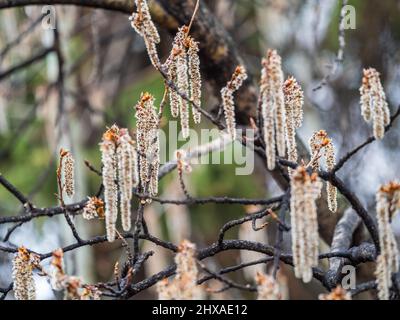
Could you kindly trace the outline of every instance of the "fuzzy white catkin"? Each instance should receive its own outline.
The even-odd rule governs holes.
[[[400,185],[395,181],[381,187],[376,196],[377,208],[376,206],[378,225],[380,248],[381,252],[377,259],[377,265],[375,273],[378,291],[378,296],[380,300],[388,300],[390,292],[392,274],[398,272],[399,268],[399,253],[396,240],[391,227],[391,221],[394,215],[400,208]]]
[[[363,75],[362,84],[360,88],[360,97],[361,113],[366,122],[370,122],[372,119],[373,125],[373,131],[375,139],[383,139],[385,132],[385,128],[390,122],[390,112],[387,101],[385,92],[381,83],[379,72],[373,68],[363,69]]]
[[[266,148],[267,166],[269,170],[275,170],[276,152],[275,127],[275,105],[273,99],[272,91],[268,74],[267,68],[263,67],[261,73],[261,110],[263,122],[264,141],[265,141]]]
[[[139,168],[140,184],[144,192],[148,193],[151,197],[157,195],[158,191],[158,176],[160,161],[159,156],[159,144],[158,117],[154,105],[154,97],[148,93],[143,93],[140,100],[136,106],[136,112],[135,116],[137,120],[136,132],[137,142],[137,150],[139,161]]]
[[[103,218],[104,216],[104,202],[100,199],[96,197],[88,197],[88,200],[83,210],[83,211],[82,215],[84,219],[89,220],[96,218]]]
[[[318,265],[318,248],[319,242],[316,201],[320,195],[322,184],[316,174],[309,175],[304,166],[299,166],[293,173],[291,179],[291,198],[290,202],[292,237],[292,247],[295,276],[302,279],[306,283],[311,281],[312,277],[312,267]]]
[[[296,130],[302,125],[303,115],[304,94],[300,86],[294,77],[289,77],[284,84],[285,108],[286,129],[285,132],[286,141],[288,152],[288,160],[293,162],[297,162],[298,155],[297,151],[296,138]],[[289,169],[289,174],[291,171]]]
[[[198,54],[199,49],[197,42],[192,40],[189,42],[188,57],[188,67],[190,83],[190,96],[194,104],[200,108],[201,106],[201,83],[200,64],[200,60]],[[199,124],[201,121],[201,112],[197,108],[193,106],[192,110],[194,123]]]
[[[285,106],[283,89],[284,87],[284,78],[282,68],[282,60],[276,50],[268,50],[266,56],[262,61],[263,69],[261,80],[261,97],[264,99],[268,98],[270,102],[265,104],[274,110],[273,120],[275,125],[276,145],[279,156],[284,157],[286,152],[285,135]],[[265,126],[266,120],[264,117],[264,131],[268,130]]]
[[[13,285],[14,295],[16,300],[36,300],[36,293],[35,284],[32,271],[33,269],[29,252],[24,247],[20,247],[14,257],[13,262],[13,274],[12,272],[13,280]]]
[[[62,170],[63,178],[64,182],[65,192],[69,197],[73,197],[75,189],[74,168],[74,160],[70,152],[69,151],[65,151],[65,155],[63,156],[62,165]]]
[[[118,177],[120,196],[120,210],[121,214],[122,226],[124,231],[129,231],[131,227],[131,209],[132,189],[137,183],[136,177],[134,175],[134,168],[136,167],[135,158],[135,151],[133,146],[133,142],[129,134],[127,129],[121,129],[118,142],[117,153],[118,173]]]
[[[201,286],[197,285],[198,273],[196,254],[196,246],[192,243],[184,239],[179,246],[178,251],[175,257],[175,262],[177,266],[175,278],[169,282],[166,279],[158,283],[157,288],[160,300],[193,300],[202,299],[204,294]]]
[[[332,140],[328,136],[325,130],[319,130],[321,131],[314,132],[312,136],[309,141],[309,145],[311,152],[312,161],[311,165],[314,170],[319,170],[320,166],[320,161],[322,157],[325,160],[326,168],[329,172],[334,168],[336,164],[334,146]],[[327,191],[327,201],[328,207],[331,212],[337,212],[337,188],[327,181],[326,193]]]
[[[180,90],[186,94],[189,92],[189,83],[188,72],[187,59],[187,55],[186,51],[182,50],[180,54],[177,57],[177,85]],[[180,114],[182,135],[184,139],[188,138],[189,134],[189,102],[180,96],[179,98],[180,104],[180,111],[179,109]]]
[[[141,35],[144,39],[147,51],[150,59],[153,64],[157,69],[160,63],[159,58],[157,52],[156,46],[160,41],[160,37],[158,32],[151,18],[149,8],[146,0],[135,0],[136,6],[138,12],[133,12],[130,18],[131,22],[131,25],[139,35]]]
[[[257,290],[257,300],[282,300],[282,295],[280,292],[280,287],[278,282],[271,276],[263,274],[258,272],[256,276]]]
[[[235,109],[234,102],[233,93],[239,89],[243,83],[247,78],[247,73],[243,66],[237,66],[230,80],[225,87],[221,89],[221,95],[224,112],[226,123],[227,131],[233,141],[236,139],[236,128]]]
[[[110,242],[114,241],[116,232],[115,227],[118,214],[118,188],[116,182],[117,177],[116,154],[116,140],[117,135],[116,128],[114,126],[103,135],[103,140],[100,145],[100,149],[102,154],[102,163],[103,165],[102,174],[104,190],[105,213],[107,240]]]

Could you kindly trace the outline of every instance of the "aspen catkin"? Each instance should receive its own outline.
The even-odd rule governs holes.
[[[115,237],[115,226],[118,214],[118,188],[116,183],[117,175],[116,144],[118,140],[119,128],[114,125],[103,135],[103,139],[100,145],[102,156],[102,163],[103,165],[102,174],[104,190],[104,199],[106,208],[105,213],[107,240],[110,242],[114,241]]]
[[[380,188],[376,196],[377,205],[376,209],[377,213],[379,240],[381,252],[377,259],[377,265],[375,273],[378,291],[378,296],[380,300],[388,300],[392,281],[391,280],[392,274],[398,272],[399,268],[399,253],[396,240],[391,227],[391,222],[394,215],[400,208],[400,184],[396,182],[391,182]]]
[[[385,128],[390,122],[390,112],[383,87],[381,83],[379,72],[375,68],[363,69],[363,75],[362,84],[360,88],[360,102],[362,115],[367,123],[372,120],[374,136],[377,139],[383,139],[385,132]]]
[[[293,173],[291,180],[291,194],[290,207],[291,215],[293,263],[296,277],[301,278],[306,283],[312,280],[312,267],[318,265],[318,246],[319,242],[317,216],[317,209],[315,201],[319,198],[322,185],[317,175],[314,173],[310,175],[303,166],[299,166]]]
[[[24,246],[18,248],[18,251],[15,255],[13,261],[13,274],[12,272],[13,280],[13,285],[14,295],[16,300],[36,300],[36,294],[35,283],[33,277],[33,265],[31,261],[31,255]]]
[[[137,120],[137,126],[136,131],[137,139],[137,147],[139,162],[139,168],[140,184],[144,191],[148,193],[151,196],[155,196],[158,192],[158,174],[160,161],[159,158],[159,144],[158,121],[158,117],[154,105],[154,97],[148,93],[143,93],[140,100],[136,106],[136,112],[135,116]]]
[[[336,163],[335,158],[334,146],[332,140],[328,136],[325,130],[321,130],[314,133],[310,139],[309,144],[311,152],[311,165],[314,170],[319,170],[320,166],[320,159],[323,158],[325,159],[326,168],[329,172],[334,169]],[[336,212],[337,208],[337,188],[333,186],[330,182],[327,182],[326,193],[327,191],[327,199],[328,207],[331,212]]]
[[[295,78],[289,77],[284,84],[285,107],[286,115],[285,113],[286,123],[286,142],[288,150],[288,160],[293,162],[297,162],[298,154],[297,155],[296,136],[296,131],[302,124],[303,115],[303,111],[304,95],[302,90]]]
[[[242,84],[247,78],[246,71],[243,66],[238,66],[233,74],[231,79],[223,89],[222,87],[221,93],[222,101],[225,117],[227,129],[228,134],[230,135],[232,140],[236,140],[236,127],[235,110],[233,94],[236,91],[240,88]]]
[[[263,274],[264,273],[257,272],[256,276],[257,290],[257,300],[282,300],[282,295],[280,291],[279,283],[271,276]]]

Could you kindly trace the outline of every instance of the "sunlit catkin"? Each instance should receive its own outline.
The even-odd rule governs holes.
[[[70,152],[66,150],[61,149],[60,154],[62,160],[61,164],[62,168],[62,175],[65,193],[68,195],[66,196],[72,197],[74,193],[75,189],[74,168],[74,160]]]
[[[246,71],[243,66],[237,66],[230,80],[227,84],[221,91],[222,104],[223,106],[226,123],[227,131],[233,141],[236,139],[236,128],[235,109],[234,102],[233,93],[239,89],[244,81],[247,79],[247,75]]]
[[[198,44],[188,33],[189,30],[187,26],[182,26],[178,31],[174,39],[172,49],[169,57],[163,66],[166,68],[169,80],[173,82],[179,92],[172,88],[169,94],[171,110],[171,114],[176,118],[180,112],[182,133],[183,138],[189,137],[189,119],[190,103],[188,100],[192,101],[193,105],[192,109],[193,117],[195,123],[200,123],[201,117],[201,112],[197,109],[201,107],[201,86],[200,63],[198,55],[199,49]]]
[[[141,35],[144,39],[147,51],[150,59],[153,65],[158,68],[160,64],[156,48],[156,44],[160,43],[160,37],[158,32],[151,18],[149,8],[146,0],[135,0],[137,12],[132,13],[130,18],[131,22],[131,25],[139,35]]]
[[[118,180],[120,195],[120,207],[122,226],[125,231],[129,231],[131,227],[131,208],[132,188],[138,184],[138,178],[136,172],[136,152],[134,148],[132,140],[127,129],[120,129],[117,147]]]
[[[399,253],[396,240],[391,227],[391,222],[394,215],[400,208],[400,184],[396,182],[391,182],[380,188],[376,196],[377,208],[376,206],[378,224],[380,248],[381,252],[376,261],[377,265],[375,273],[378,291],[378,296],[380,300],[388,300],[392,281],[391,280],[392,274],[398,272],[399,268]]]
[[[88,200],[83,210],[83,211],[82,215],[84,219],[89,220],[96,218],[104,218],[104,201],[97,197],[88,197]]]
[[[13,274],[12,272],[13,280],[13,285],[14,295],[16,300],[36,300],[36,294],[35,283],[33,277],[33,265],[31,261],[31,256],[25,247],[18,247],[18,251],[15,255],[13,261]]]
[[[280,292],[280,287],[278,282],[271,276],[263,274],[264,273],[257,272],[255,280],[256,280],[257,286],[257,300],[281,300],[282,296]]]
[[[118,189],[116,181],[117,177],[117,170],[116,145],[118,140],[119,128],[114,125],[103,134],[103,138],[100,144],[100,148],[102,155],[102,163],[103,165],[102,174],[104,190],[105,211],[105,215],[107,239],[111,242],[115,240],[115,228],[118,212]]]
[[[158,174],[160,162],[159,155],[159,148],[158,117],[154,105],[154,97],[148,93],[143,93],[140,100],[136,106],[136,112],[135,116],[137,120],[136,126],[137,148],[139,163],[139,167],[140,185],[144,192],[148,193],[151,196],[155,196],[158,192]]]
[[[284,94],[283,90],[284,86],[284,78],[281,63],[281,57],[277,54],[276,50],[268,50],[265,58],[262,59],[262,65],[260,87],[261,111],[263,122],[264,140],[266,145],[267,167],[271,170],[275,169],[275,154],[277,149],[280,156],[285,156],[286,149],[285,138],[285,131],[286,124],[285,115]]]
[[[332,140],[328,136],[325,130],[319,130],[321,131],[314,132],[312,136],[309,141],[309,145],[311,153],[311,165],[315,171],[320,168],[320,159],[324,157],[326,168],[329,172],[334,168],[336,163],[335,156],[334,146]],[[336,212],[337,208],[337,188],[333,186],[330,182],[327,182],[326,190],[327,192],[327,199],[328,207],[331,212]]]
[[[176,269],[176,276],[172,281],[164,280],[156,287],[159,295],[159,299],[180,300],[186,300],[203,299],[203,291],[201,286],[197,285],[198,273],[196,254],[196,246],[192,243],[184,239],[179,246],[178,251],[175,257]]]
[[[390,112],[383,87],[380,78],[380,73],[374,68],[363,69],[363,75],[362,84],[360,88],[360,97],[361,111],[362,115],[367,122],[373,121],[373,131],[375,139],[382,139],[385,133],[385,128],[390,122]]]
[[[310,175],[304,166],[299,166],[293,173],[291,179],[291,198],[290,202],[291,218],[291,226],[293,261],[295,276],[302,279],[306,283],[311,281],[312,277],[312,267],[318,265],[318,248],[319,242],[316,201],[320,195],[322,185],[317,175],[314,173]]]
[[[296,130],[302,125],[303,117],[303,113],[304,95],[302,90],[300,86],[294,77],[289,77],[284,84],[285,110],[286,128],[285,132],[286,142],[288,150],[288,160],[293,162],[297,162],[298,154],[297,155],[296,136]]]
[[[201,83],[200,64],[200,60],[198,54],[199,50],[198,45],[192,38],[189,38],[188,47],[188,68],[190,83],[190,96],[193,102],[196,106],[201,107]],[[195,107],[193,107],[192,110],[194,123],[199,124],[201,121],[201,112]]]

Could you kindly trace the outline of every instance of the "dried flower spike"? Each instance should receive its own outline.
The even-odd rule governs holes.
[[[159,148],[158,117],[154,105],[154,97],[148,93],[143,93],[140,100],[136,106],[136,112],[135,116],[137,120],[136,131],[137,139],[137,149],[139,160],[139,166],[140,184],[144,192],[148,193],[151,197],[157,195],[158,191],[158,174],[160,162],[159,155]]]
[[[321,130],[314,133],[310,139],[309,144],[311,152],[311,165],[314,170],[318,170],[320,167],[320,159],[323,157],[325,160],[326,168],[329,172],[336,166],[334,147],[332,141],[328,136],[325,130]],[[333,186],[330,182],[327,182],[327,197],[328,207],[331,212],[336,212],[337,208],[337,188]]]
[[[391,222],[394,215],[400,208],[400,184],[396,182],[392,182],[382,186],[376,195],[377,207],[376,206],[378,224],[380,248],[381,252],[377,259],[377,267],[375,272],[378,291],[378,296],[380,300],[389,300],[389,292],[391,285],[392,274],[398,272],[399,268],[399,253],[396,240],[391,227]]]
[[[36,300],[36,295],[35,284],[32,271],[34,266],[32,262],[32,258],[30,253],[28,252],[26,248],[22,246],[18,248],[18,251],[15,255],[13,261],[13,274],[12,272],[13,280],[13,285],[14,295],[16,300]]]
[[[374,136],[377,139],[383,139],[385,132],[385,128],[390,122],[390,112],[386,98],[386,95],[382,86],[379,73],[375,68],[363,69],[363,75],[362,84],[360,88],[360,96],[361,112],[364,119],[369,123],[372,119]]]
[[[290,209],[291,215],[291,225],[293,260],[295,276],[302,279],[305,283],[310,282],[312,278],[312,267],[318,265],[318,248],[319,242],[316,201],[320,195],[322,184],[315,173],[310,175],[304,166],[299,166],[293,173],[290,181],[291,189]]]
[[[281,300],[282,298],[280,291],[279,283],[271,276],[263,274],[264,273],[257,272],[256,276],[257,290],[257,300]]]
[[[221,91],[222,102],[226,121],[227,131],[233,141],[236,139],[236,127],[235,110],[233,94],[236,91],[240,88],[243,82],[247,79],[247,75],[246,71],[243,66],[238,66],[235,70],[230,81],[227,84]]]

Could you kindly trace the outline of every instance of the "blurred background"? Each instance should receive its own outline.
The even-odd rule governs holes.
[[[150,64],[143,41],[131,27],[127,15],[116,12],[70,6],[54,6],[57,28],[45,30],[42,25],[43,14],[41,5],[0,10],[0,172],[39,207],[57,206],[56,164],[60,147],[71,150],[76,161],[76,193],[70,204],[97,193],[101,179],[86,168],[83,161],[87,160],[97,168],[102,167],[98,144],[105,129],[115,123],[133,130],[135,126],[134,107],[142,91],[150,91],[159,103],[164,93],[163,80]],[[268,48],[277,49],[282,58],[285,76],[294,75],[305,91],[305,121],[298,134],[306,143],[314,130],[325,129],[333,139],[339,157],[372,135],[372,128],[360,117],[359,92],[363,67],[374,67],[380,72],[392,114],[400,103],[400,0],[352,0],[347,3],[355,7],[357,28],[345,30],[344,63],[335,63],[339,45],[339,19],[342,2],[334,0],[219,0],[205,1],[234,40],[250,74],[259,80],[261,59]],[[187,237],[201,247],[214,242],[220,228],[227,221],[258,209],[238,205],[228,206],[209,204],[201,206],[154,205],[146,207],[145,215],[152,234],[176,243]],[[339,175],[373,212],[374,208],[374,195],[380,184],[400,177],[400,130],[397,122],[383,141],[369,146],[344,167]],[[245,176],[235,176],[234,165],[199,165],[184,179],[193,197],[226,196],[252,198],[267,198],[282,193],[257,159],[254,174]],[[66,254],[68,273],[80,276],[88,283],[111,280],[115,262],[126,258],[120,243],[104,243],[91,247],[86,247]],[[25,245],[38,252],[47,252],[75,241],[62,217],[36,219],[17,228],[8,241],[16,245]],[[317,283],[306,285],[294,279],[290,268],[282,268],[281,281],[288,289],[288,297],[307,299],[316,298],[323,288]],[[140,278],[160,271],[172,261],[171,253],[144,243],[144,249],[155,249],[156,253],[146,264]],[[268,228],[256,233],[246,224],[229,232],[227,236],[274,243]],[[228,251],[207,262],[218,267],[226,266],[256,258],[256,254]],[[21,206],[4,188],[0,188],[0,217],[23,214]],[[79,216],[74,220],[83,238],[104,234],[104,220],[85,221]],[[176,199],[183,197],[175,171],[161,181],[160,196]],[[0,252],[0,287],[8,286],[11,277],[11,255]],[[162,62],[168,56],[173,38],[159,27],[162,41],[158,49]],[[36,276],[39,299],[53,299],[54,295],[45,279]],[[219,100],[206,83],[203,87],[204,108],[211,108]],[[232,274],[233,279],[244,283],[252,281],[256,267]],[[233,289],[210,298],[250,298],[254,296]],[[327,84],[316,90],[324,77],[331,72],[332,66],[338,70],[330,76]],[[155,298],[155,291],[151,289],[140,294],[136,298]],[[2,241],[11,225],[0,225],[0,237]],[[198,130],[212,126],[204,120],[200,125],[190,127]],[[7,72],[27,61],[27,65],[13,72]],[[171,116],[166,109],[164,125]],[[400,235],[400,223],[395,222],[395,227]],[[322,252],[327,250],[326,244],[321,243]],[[56,45],[59,50],[48,50]],[[60,67],[64,70],[60,79]]]

